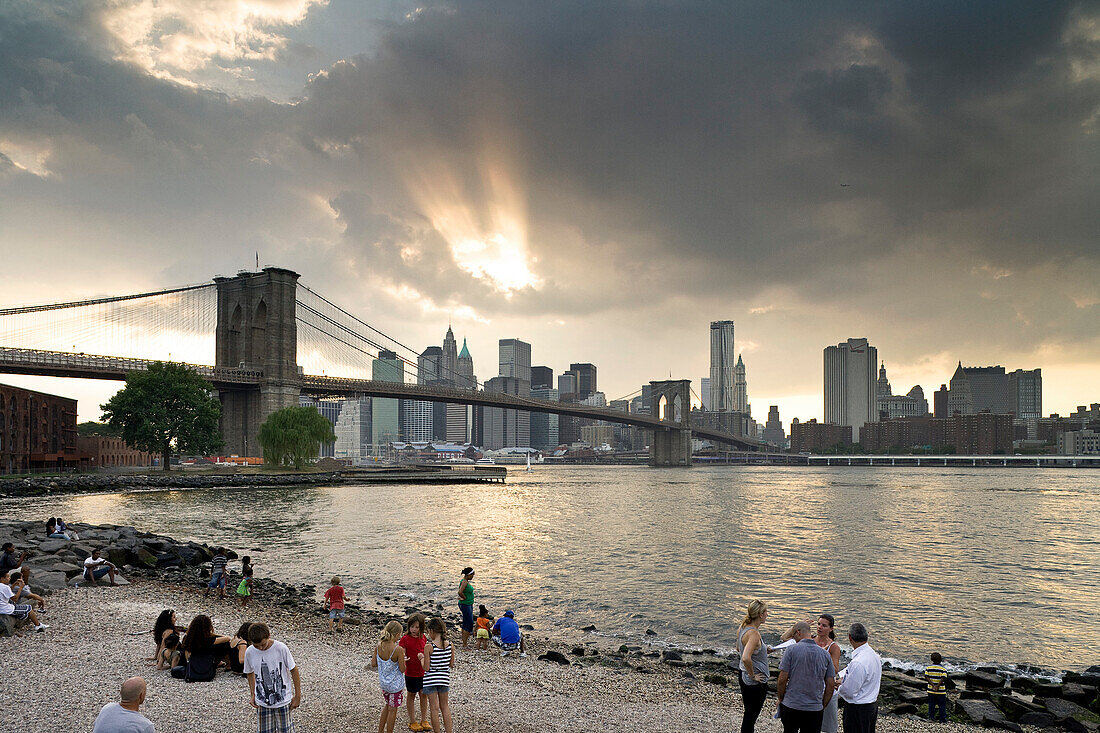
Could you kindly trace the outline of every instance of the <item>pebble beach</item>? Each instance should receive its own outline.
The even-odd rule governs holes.
[[[344,634],[329,634],[320,616],[306,616],[260,599],[245,610],[233,599],[204,598],[201,591],[155,579],[135,578],[131,585],[70,588],[51,593],[44,619],[51,627],[41,634],[24,627],[16,638],[0,639],[4,697],[11,703],[0,708],[0,731],[90,731],[100,706],[117,699],[119,683],[131,675],[143,675],[150,685],[143,711],[161,733],[189,733],[195,731],[255,731],[257,718],[249,704],[245,679],[223,670],[213,682],[186,684],[145,661],[154,651],[150,632],[155,615],[165,608],[175,609],[182,624],[200,612],[211,616],[218,633],[231,634],[245,619],[270,624],[274,636],[288,644],[302,673],[303,697],[297,716],[300,731],[360,731],[376,729],[381,702],[376,673],[367,668],[378,630],[369,625],[347,627]],[[634,667],[604,666],[597,655],[567,666],[536,659],[540,653],[561,643],[532,632],[528,658],[502,657],[494,651],[459,650],[450,697],[456,731],[538,733],[613,729],[633,731],[738,730],[741,716],[740,696],[735,687],[722,687],[673,672],[657,663]],[[925,731],[940,733],[978,729],[957,723],[938,724],[912,718],[887,716],[878,719],[880,732]],[[770,718],[775,702],[770,699],[756,729],[768,733],[781,731],[779,722]],[[395,730],[407,730],[407,719],[401,711]]]

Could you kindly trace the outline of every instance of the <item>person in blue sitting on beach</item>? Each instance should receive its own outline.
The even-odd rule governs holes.
[[[492,642],[502,650],[502,656],[506,656],[511,651],[519,651],[521,657],[526,657],[525,646],[521,630],[514,618],[514,612],[509,609],[504,612],[503,616],[496,621],[492,629]]]

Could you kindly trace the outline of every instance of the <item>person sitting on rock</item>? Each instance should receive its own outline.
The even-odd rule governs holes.
[[[23,579],[29,583],[30,581],[30,574],[29,570],[21,565],[31,556],[28,552],[24,550],[17,558],[13,543],[7,542],[2,547],[2,553],[0,553],[0,570],[16,571],[20,571]]]
[[[497,619],[492,629],[492,642],[502,650],[502,657],[510,652],[518,650],[521,657],[526,657],[525,644],[520,628],[514,618],[514,611],[506,610],[501,618]]]
[[[70,539],[67,535],[57,529],[56,522],[56,518],[52,517],[46,521],[46,533],[48,538],[53,539]]]
[[[30,604],[15,604],[11,603],[15,593],[8,584],[10,580],[10,571],[0,569],[0,614],[12,616],[16,619],[29,619],[35,626],[35,631],[42,632],[49,626],[41,623]]]
[[[64,534],[67,539],[74,540],[80,540],[79,535],[70,527],[65,523],[61,517],[57,517],[56,520],[55,531]]]
[[[91,555],[84,561],[84,577],[91,585],[97,585],[97,581],[105,576],[109,576],[110,586],[116,586],[115,575],[117,570],[116,566],[104,558],[100,558],[100,550],[97,549],[92,551]]]
[[[45,610],[44,598],[32,592],[30,588],[23,579],[20,572],[11,572],[9,584],[14,594],[13,601],[17,603],[23,598],[38,602],[38,610]]]

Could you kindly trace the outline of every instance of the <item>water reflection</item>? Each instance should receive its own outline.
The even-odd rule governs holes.
[[[461,567],[476,566],[478,598],[499,612],[507,605],[541,626],[596,624],[601,630],[641,637],[646,627],[675,642],[729,649],[742,609],[751,597],[768,599],[775,628],[811,613],[833,612],[840,628],[856,619],[867,623],[881,651],[918,660],[934,650],[975,661],[1012,660],[1062,667],[1093,662],[1100,648],[1090,624],[1100,592],[1100,496],[1093,473],[1034,469],[995,470],[827,468],[700,467],[684,472],[655,471],[642,467],[573,467],[514,472],[505,486],[341,486],[256,490],[236,489],[39,498],[0,502],[3,513],[38,520],[60,514],[71,521],[112,522],[228,546],[254,554],[261,574],[323,586],[328,576],[340,574],[349,588],[425,595],[453,605]]]

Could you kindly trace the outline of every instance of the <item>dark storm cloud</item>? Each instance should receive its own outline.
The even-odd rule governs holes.
[[[203,211],[232,247],[327,251],[374,279],[415,289],[439,304],[467,304],[484,313],[568,314],[632,308],[687,294],[702,302],[756,298],[780,288],[812,299],[832,297],[854,277],[866,284],[848,296],[857,309],[906,291],[914,301],[898,304],[899,318],[916,311],[933,320],[967,304],[960,294],[977,266],[1003,263],[1017,273],[1055,260],[1097,269],[1097,113],[1100,97],[1096,40],[1073,31],[1091,8],[1083,3],[811,3],[461,2],[427,7],[412,20],[388,26],[373,51],[338,63],[309,81],[295,105],[231,96],[152,78],[136,67],[112,59],[110,39],[96,30],[99,5],[73,2],[49,12],[26,2],[0,14],[0,138],[44,139],[54,147],[50,166],[104,194],[143,197],[167,221]],[[495,165],[506,169],[522,203],[539,286],[504,295],[459,267],[415,188],[450,182],[478,221],[488,221],[495,194],[483,171]],[[1053,333],[1081,334],[1081,319],[1044,314],[1031,322]],[[336,228],[317,230],[317,200],[328,203]],[[1059,285],[1036,275],[1035,290]]]

